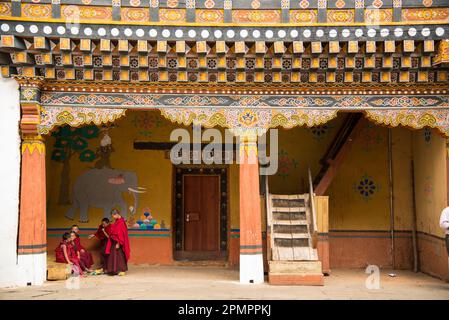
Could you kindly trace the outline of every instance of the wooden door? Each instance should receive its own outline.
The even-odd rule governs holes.
[[[212,254],[218,254],[220,249],[219,244],[219,225],[220,185],[219,176],[209,175],[184,175],[184,252],[189,252],[196,253],[196,257],[200,258],[202,253],[206,256]]]

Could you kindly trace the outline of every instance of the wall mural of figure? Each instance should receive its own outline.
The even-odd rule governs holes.
[[[104,210],[104,217],[108,217],[112,208],[119,208],[125,220],[128,209],[125,199],[123,197],[123,192],[130,192],[134,198],[133,208],[138,208],[138,200],[139,194],[145,192],[145,188],[138,186],[137,174],[135,172],[116,169],[104,168],[99,169],[95,168],[89,170],[78,176],[74,184],[72,194],[72,205],[65,214],[66,218],[73,220],[77,210],[79,210],[80,216],[79,222],[88,222],[89,219],[88,214],[89,207],[99,208]]]
[[[138,208],[138,194],[146,192],[146,189],[138,186],[138,180],[136,172],[123,170],[112,168],[110,161],[110,157],[114,150],[111,137],[109,135],[109,127],[103,127],[99,129],[95,127],[95,137],[100,131],[103,135],[100,141],[100,145],[95,152],[89,150],[92,154],[92,160],[97,159],[93,167],[78,176],[72,187],[71,200],[71,206],[67,211],[65,215],[67,219],[73,220],[78,210],[79,212],[79,221],[86,224],[89,220],[88,213],[90,207],[102,209],[104,217],[109,217],[110,211],[114,208],[119,208],[122,215],[126,220],[128,209],[127,204],[123,196],[124,191],[132,194],[134,198],[133,208]],[[76,129],[84,132],[86,128]],[[93,137],[91,129],[88,133]]]
[[[95,163],[95,168],[100,169],[105,167],[108,168],[112,168],[110,161],[110,157],[111,155],[114,151],[114,149],[112,145],[112,140],[109,135],[109,131],[108,133],[109,128],[105,127],[100,130],[103,134],[103,136],[100,142],[100,146],[97,148],[96,152],[96,156],[98,160]]]
[[[98,137],[99,129],[95,125],[92,125],[79,128],[75,128],[68,126],[59,127],[52,135],[55,139],[54,147],[51,157],[52,161],[61,162],[63,166],[61,173],[60,187],[58,204],[62,205],[66,205],[70,204],[70,195],[69,191],[70,181],[70,163],[71,159],[74,155],[78,155],[80,161],[85,162],[92,162],[95,158],[95,152],[89,148],[88,140]]]

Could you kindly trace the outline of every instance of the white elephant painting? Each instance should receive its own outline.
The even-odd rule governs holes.
[[[145,188],[138,187],[137,173],[130,171],[126,171],[104,167],[100,169],[94,168],[89,170],[78,176],[73,186],[72,193],[72,205],[65,214],[66,218],[73,220],[77,210],[79,210],[79,222],[89,222],[88,211],[90,207],[103,209],[104,213],[104,217],[109,217],[110,211],[114,208],[120,208],[122,216],[126,218],[128,209],[127,205],[123,197],[123,192],[129,192],[133,194],[134,198],[134,203],[133,208],[137,209],[138,203],[138,194],[145,192]]]

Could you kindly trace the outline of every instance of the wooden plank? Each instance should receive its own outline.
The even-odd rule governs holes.
[[[326,191],[344,160],[346,156],[349,152],[351,148],[353,142],[363,127],[363,122],[359,120],[352,131],[348,136],[346,140],[338,152],[333,160],[329,160],[329,167],[324,175],[315,189],[315,194],[318,196],[322,196]]]
[[[272,220],[272,224],[275,225],[306,225],[308,224],[307,221],[303,220]]]
[[[317,196],[315,197],[315,201],[317,212],[317,222],[318,232],[323,233],[328,233],[329,229],[328,213],[329,207],[328,208],[329,197],[327,196]]]
[[[309,239],[310,237],[310,235],[306,233],[274,233],[273,236],[276,239]]]

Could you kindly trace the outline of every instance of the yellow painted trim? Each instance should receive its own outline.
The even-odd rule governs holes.
[[[320,27],[357,26],[385,26],[392,25],[390,26],[413,25],[445,25],[449,24],[449,21],[442,21],[438,22],[432,21],[421,21],[419,22],[415,21],[393,22],[363,23],[342,23],[341,25],[337,25],[334,23],[267,23],[260,24],[246,23],[207,23],[185,22],[143,22],[121,21],[110,21],[102,19],[103,20],[80,20],[79,23],[84,24],[116,25],[150,26],[163,26],[167,27],[174,26],[181,26],[190,27],[194,26],[207,27],[218,27],[216,26],[225,27]],[[32,18],[16,17],[2,17],[0,21],[34,22],[57,23],[66,23],[67,19],[53,19],[49,20]]]
[[[22,156],[28,149],[29,154],[31,155],[36,149],[41,155],[45,154],[45,145],[42,141],[38,140],[24,140],[22,143],[21,150]]]

